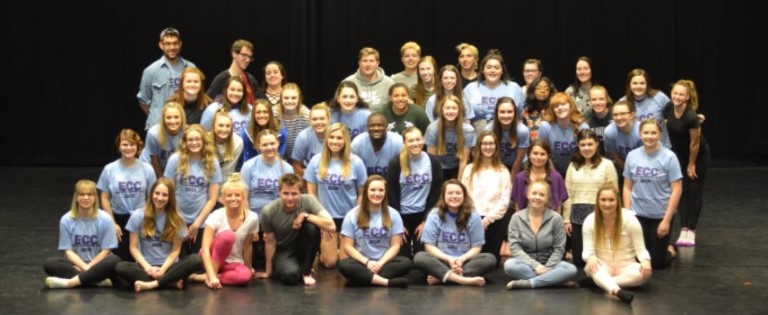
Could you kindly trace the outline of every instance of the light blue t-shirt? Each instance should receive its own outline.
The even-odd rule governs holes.
[[[578,149],[578,144],[572,126],[570,125],[564,128],[557,123],[551,124],[545,121],[541,123],[538,132],[538,137],[547,141],[550,147],[552,155],[551,158],[556,169],[561,175],[566,173],[568,166],[570,163],[573,152]],[[589,129],[588,123],[583,122],[579,125],[578,130]]]
[[[605,150],[607,154],[613,153],[617,153],[622,159],[626,159],[628,153],[633,150],[642,146],[642,142],[639,129],[640,125],[639,123],[635,122],[630,133],[624,133],[616,126],[615,122],[611,122],[605,129],[604,134],[604,138]]]
[[[148,193],[156,178],[153,167],[148,163],[138,160],[130,167],[122,165],[119,159],[105,166],[101,174],[96,187],[103,192],[108,192],[110,195],[110,204],[114,214],[128,214],[137,209],[142,208],[146,205]]]
[[[67,250],[71,250],[77,254],[84,262],[88,263],[104,249],[112,249],[117,247],[117,239],[114,228],[114,223],[111,216],[102,210],[98,210],[97,218],[78,218],[74,217],[68,212],[61,217],[59,228],[59,242],[58,249],[63,251]]]
[[[440,219],[437,209],[432,209],[427,218],[421,238],[424,244],[429,244],[435,246],[447,255],[455,258],[467,253],[472,247],[480,247],[485,244],[484,231],[480,216],[473,210],[466,227],[463,231],[458,231],[456,225],[456,217],[448,211],[445,216],[445,222]]]
[[[400,189],[400,196],[401,204],[400,213],[405,214],[422,213],[425,209],[432,182],[432,166],[428,154],[422,151],[420,156],[416,158],[410,158],[410,171],[408,176],[399,175]]]
[[[139,236],[139,248],[142,255],[149,264],[153,266],[162,266],[166,259],[171,253],[173,246],[173,242],[166,241],[161,238],[167,221],[167,214],[155,215],[155,237],[149,238],[141,232],[144,219],[144,213],[143,209],[138,209],[132,213],[126,226],[126,230]],[[177,239],[182,239],[187,236],[187,228],[183,224],[178,231]]]
[[[671,148],[671,143],[668,137],[668,133],[666,129],[666,125],[663,113],[665,107],[670,101],[669,97],[662,92],[658,92],[653,96],[647,96],[641,100],[634,100],[635,108],[635,119],[637,122],[641,122],[646,119],[651,117],[656,119],[662,127],[662,133],[660,141],[666,148]],[[622,97],[620,101],[626,100],[626,97]]]
[[[172,178],[175,182],[176,188],[175,188],[177,204],[181,214],[187,224],[192,224],[201,211],[208,199],[209,184],[220,184],[222,180],[220,167],[218,161],[214,161],[214,172],[211,178],[206,176],[202,160],[190,160],[188,176],[184,177],[183,174],[177,174],[179,159],[179,154],[175,153],[170,158],[164,173],[164,177]]]
[[[261,156],[257,156],[244,163],[241,172],[242,178],[248,187],[249,195],[249,204],[251,211],[260,214],[263,207],[268,203],[278,198],[279,178],[283,175],[289,173],[294,173],[293,167],[283,160],[279,159],[270,165],[265,162]]]
[[[429,97],[426,103],[425,107],[425,111],[430,122],[435,122],[436,118],[434,114],[434,109],[436,101],[436,95],[433,95]],[[464,108],[464,119],[469,120],[474,119],[475,115],[473,108],[470,104],[467,98],[466,93],[463,93],[462,100]]]
[[[240,135],[243,130],[246,129],[250,122],[251,118],[251,105],[248,105],[248,111],[246,114],[242,114],[239,107],[237,108],[231,108],[228,113],[232,119],[232,124],[233,134]],[[207,106],[202,114],[200,123],[206,131],[211,131],[213,128],[213,122],[216,112],[223,107],[223,104],[215,102]]]
[[[437,156],[441,162],[442,169],[445,170],[457,169],[459,166],[459,158],[457,155],[457,136],[455,128],[446,128],[445,136],[446,154]],[[433,147],[437,148],[438,143],[439,121],[435,121],[429,125],[425,134],[425,144],[429,147]],[[467,123],[462,123],[464,138],[463,148],[472,148],[475,143],[475,132],[473,126]]]
[[[392,237],[404,233],[404,228],[402,220],[399,213],[391,207],[387,207],[391,222],[391,230],[388,230],[384,227],[382,219],[383,216],[381,211],[372,212],[369,223],[368,229],[359,229],[357,222],[359,207],[355,207],[345,215],[340,233],[344,236],[349,237],[354,239],[354,247],[364,256],[373,260],[379,260],[390,247]]]
[[[518,109],[517,113],[522,113],[522,107],[525,101],[525,96],[521,88],[517,83],[510,81],[502,82],[492,90],[486,85],[478,81],[479,82],[473,82],[467,85],[464,90],[465,96],[472,107],[474,112],[475,120],[481,119],[492,120],[495,115],[495,107],[498,99],[505,96],[509,97],[513,99]]]
[[[145,146],[140,155],[140,160],[152,164],[151,155],[157,156],[162,169],[165,169],[169,158],[178,148],[182,133],[183,132],[179,132],[175,135],[168,134],[166,138],[166,146],[161,148],[158,137],[160,125],[155,125],[151,127],[147,133]]]
[[[295,161],[301,161],[306,168],[313,156],[322,152],[324,139],[319,138],[314,130],[310,126],[300,132],[296,138],[293,149],[291,159]]]
[[[349,114],[345,114],[338,110],[331,113],[331,123],[342,123],[348,128],[350,135],[351,140],[355,138],[358,135],[366,131],[367,129],[367,120],[371,113],[369,109],[356,108],[353,112]]]
[[[345,215],[348,211],[356,206],[358,188],[364,187],[367,177],[366,170],[364,164],[360,158],[354,154],[350,154],[351,168],[349,176],[345,178],[342,175],[342,164],[340,160],[331,160],[328,166],[326,178],[321,178],[319,173],[320,169],[319,165],[321,157],[321,153],[313,157],[305,171],[304,178],[307,182],[317,185],[317,198],[321,203],[329,212],[334,219],[343,219]]]
[[[511,170],[512,167],[516,158],[517,149],[526,149],[530,147],[530,140],[529,129],[523,123],[518,123],[516,129],[517,140],[515,145],[510,144],[510,137],[508,131],[502,130],[502,136],[500,148],[500,158],[502,163]],[[487,124],[485,130],[489,132],[493,130],[494,123],[492,122]]]
[[[391,132],[387,132],[385,141],[381,148],[378,152],[374,152],[373,146],[368,132],[364,132],[353,140],[350,146],[352,153],[360,157],[363,161],[366,167],[367,175],[370,176],[376,174],[386,176],[389,161],[393,158],[399,155],[403,147],[403,141],[401,136],[396,133]]]
[[[676,156],[671,150],[661,147],[652,154],[648,155],[642,146],[631,151],[626,158],[623,176],[633,181],[631,196],[631,208],[638,216],[655,219],[663,219],[671,194],[671,183],[682,178],[681,168]]]

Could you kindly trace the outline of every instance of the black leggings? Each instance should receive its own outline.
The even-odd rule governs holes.
[[[582,257],[583,247],[583,236],[582,231],[583,225],[577,224],[571,222],[571,226],[572,230],[570,238],[571,238],[572,260],[573,264],[579,269],[583,268],[586,264]]]
[[[497,261],[501,261],[500,251],[503,243],[507,239],[508,227],[511,216],[514,211],[513,209],[508,208],[504,216],[500,219],[490,224],[485,232],[485,243],[482,247],[481,252],[493,254]],[[510,205],[514,204],[512,201]]]
[[[115,265],[121,261],[118,256],[111,254],[104,259],[87,270],[83,272],[78,271],[72,263],[65,257],[52,257],[47,259],[43,264],[44,270],[47,275],[61,278],[70,279],[76,276],[79,277],[81,284],[86,285],[96,284],[108,278],[113,278],[115,274],[114,273]]]
[[[198,255],[200,251],[204,232],[204,227],[200,227],[197,233],[197,237],[195,241],[190,240],[186,239],[182,242],[180,255],[178,256],[181,258],[191,255]]]
[[[298,238],[295,241],[294,245],[281,248],[277,248],[273,260],[273,264],[275,273],[282,283],[288,285],[296,285],[300,283],[302,275],[309,275],[316,256],[320,246],[320,230],[313,224],[306,222],[301,227]]]
[[[703,147],[697,158],[696,165],[696,169],[697,179],[691,180],[687,175],[687,169],[688,163],[681,163],[681,170],[684,175],[682,181],[682,193],[678,210],[680,217],[680,223],[681,227],[687,228],[692,230],[696,229],[698,220],[703,206],[703,187],[706,177],[710,160],[710,155],[707,147]]]
[[[424,214],[420,212],[421,213],[405,214],[400,214],[403,222],[404,228],[407,232],[407,237],[406,235],[405,240],[402,244],[398,256],[402,256],[407,258],[412,259],[416,253],[424,250],[423,243],[419,240],[415,240],[415,233],[416,229],[423,221]]]
[[[126,230],[127,223],[130,218],[130,214],[113,214],[115,221],[120,227],[122,231],[122,239],[118,243],[118,247],[111,251],[116,255],[123,261],[133,262],[135,261],[130,253],[129,246],[129,231]]]
[[[375,274],[369,270],[366,266],[351,258],[342,259],[338,264],[338,270],[347,280],[349,284],[356,285],[370,285]],[[390,279],[404,276],[408,274],[413,267],[413,263],[409,258],[402,256],[396,256],[383,265],[378,275],[386,279]]]
[[[650,254],[651,258],[651,264],[653,269],[664,269],[667,267],[674,257],[670,255],[667,249],[670,242],[671,233],[667,233],[664,237],[660,238],[657,235],[657,229],[662,220],[663,219],[654,219],[637,216],[637,218],[642,227],[644,240],[646,248]]]
[[[115,271],[118,276],[124,279],[132,284],[136,281],[142,281],[147,282],[157,280],[160,287],[174,283],[187,277],[194,272],[200,270],[202,265],[201,259],[199,255],[189,255],[179,260],[170,267],[162,277],[155,279],[148,275],[138,264],[129,262],[119,262],[115,267]]]

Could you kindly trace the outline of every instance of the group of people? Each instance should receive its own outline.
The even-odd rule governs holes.
[[[61,218],[59,247],[66,255],[45,261],[46,285],[52,288],[111,284],[118,276],[132,283],[136,292],[162,287],[182,288],[188,280],[202,282],[214,290],[224,285],[245,285],[255,278],[277,278],[285,284],[314,284],[313,263],[340,270],[350,284],[408,287],[407,276],[413,267],[425,273],[427,284],[452,283],[483,286],[486,274],[503,261],[504,272],[511,278],[507,290],[573,284],[579,267],[599,286],[628,304],[634,296],[621,287],[641,285],[649,279],[652,268],[665,268],[676,253],[670,238],[673,217],[680,210],[681,233],[676,246],[693,246],[710,152],[702,135],[696,87],[689,79],[674,83],[670,96],[651,88],[648,74],[640,68],[628,72],[626,94],[614,105],[606,89],[595,82],[589,57],[577,59],[574,83],[559,93],[536,58],[523,63],[523,87],[511,80],[500,51],[492,50],[480,60],[477,47],[464,43],[457,46],[458,64],[441,66],[412,41],[401,46],[404,70],[390,77],[379,66],[379,52],[367,46],[359,52],[359,69],[339,84],[331,101],[306,107],[298,84],[285,82],[285,67],[275,60],[265,65],[263,86],[246,69],[253,58],[253,44],[243,39],[232,43],[230,68],[219,73],[205,92],[203,72],[180,56],[181,40],[177,29],[163,29],[158,44],[164,55],[144,71],[137,99],[147,114],[146,144],[135,130],[122,129],[114,142],[121,157],[105,167],[97,183],[84,179],[77,183],[70,211]],[[256,262],[263,262],[264,270],[256,273]]]

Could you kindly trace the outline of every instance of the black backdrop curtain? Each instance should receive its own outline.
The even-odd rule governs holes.
[[[381,53],[381,65],[390,75],[400,71],[399,46],[411,39],[422,45],[423,55],[433,55],[440,65],[456,62],[455,44],[466,41],[480,47],[481,55],[493,47],[503,52],[511,76],[520,82],[522,61],[535,56],[544,62],[544,72],[562,91],[573,80],[576,58],[583,55],[593,58],[593,73],[616,100],[623,94],[626,72],[639,66],[651,73],[651,85],[669,94],[669,84],[680,78],[690,78],[698,84],[703,112],[708,117],[703,129],[716,158],[764,158],[768,155],[764,104],[758,94],[766,85],[766,23],[757,4],[717,1],[613,1],[609,0],[545,1],[362,1],[358,0],[216,1],[186,1],[95,1],[3,2],[2,7],[2,88],[6,115],[0,124],[3,153],[0,157],[0,165],[103,165],[118,157],[113,139],[120,128],[143,130],[145,118],[135,99],[142,69],[162,55],[157,46],[159,31],[170,25],[180,30],[183,42],[182,56],[196,63],[207,75],[207,83],[230,63],[229,45],[239,37],[255,43],[255,59],[248,70],[263,81],[263,65],[269,60],[279,60],[287,67],[287,79],[302,86],[308,106],[331,97],[337,82],[355,70],[358,50],[365,45],[377,48]]]

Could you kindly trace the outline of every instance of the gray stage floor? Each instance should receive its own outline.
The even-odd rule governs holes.
[[[49,290],[43,286],[44,274],[41,265],[46,257],[57,255],[58,220],[68,207],[75,181],[81,178],[97,179],[101,168],[42,168],[0,167],[0,177],[4,178],[0,193],[0,239],[4,240],[0,266],[0,314],[285,314],[613,314],[768,314],[768,238],[766,204],[768,197],[768,167],[712,168],[705,188],[705,208],[700,221],[695,249],[684,249],[670,269],[655,271],[649,284],[635,290],[636,297],[631,307],[590,288],[559,288],[509,292],[503,289],[507,280],[500,268],[489,276],[490,283],[484,288],[414,285],[406,289],[345,287],[343,277],[335,270],[320,270],[318,287],[284,287],[276,281],[253,281],[250,286],[241,288],[226,287],[218,292],[193,283],[185,291],[167,290],[137,294],[127,290],[101,289]]]

